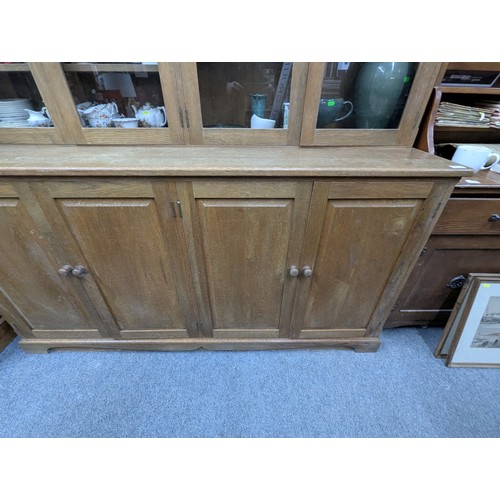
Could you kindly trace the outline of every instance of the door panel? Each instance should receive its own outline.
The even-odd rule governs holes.
[[[100,337],[96,326],[85,313],[82,306],[74,296],[69,283],[57,272],[62,263],[58,263],[48,250],[44,240],[21,198],[0,198],[0,290],[12,305],[11,309],[21,321],[18,326],[24,335],[43,338],[49,335],[65,338],[78,337]]]
[[[61,229],[71,234],[74,256],[73,265],[84,264],[89,272],[80,279],[95,282],[96,286],[87,289],[97,302],[99,293],[118,328],[121,337],[130,339],[155,338],[183,338],[193,334],[188,315],[189,306],[176,283],[181,281],[178,277],[184,268],[176,252],[178,235],[172,224],[173,216],[165,200],[160,203],[155,194],[161,187],[153,187],[141,181],[134,197],[133,183],[102,183],[92,196],[87,189],[85,197],[71,196],[72,189],[62,185],[52,185],[52,192],[60,195],[55,200],[57,211],[63,222]],[[74,193],[80,193],[79,185],[73,187]],[[123,189],[120,198],[120,185]],[[83,258],[84,263],[76,261]]]
[[[215,188],[206,190],[203,182],[193,182],[190,221],[194,238],[192,243],[203,278],[202,288],[206,288],[205,306],[212,325],[212,336],[219,338],[269,338],[288,335],[292,301],[297,279],[288,275],[288,268],[299,260],[310,192],[310,183],[224,182],[224,191],[217,189],[214,182],[207,183]]]
[[[292,202],[288,200],[277,201],[233,200],[199,200],[198,206],[203,234],[204,249],[205,255],[210,256],[206,261],[207,278],[211,300],[214,329],[235,328],[264,328],[270,326],[278,330],[280,315],[282,291],[284,285],[292,208]]]
[[[291,335],[296,338],[359,337],[364,335],[382,296],[419,211],[424,197],[422,185],[415,183],[414,196],[410,198],[411,186],[405,186],[405,198],[393,185],[393,193],[381,188],[380,182],[367,181],[360,191],[346,189],[348,182],[315,182],[300,268],[311,267],[312,276],[301,275],[299,282],[291,327]]]
[[[418,203],[414,200],[381,200],[343,201],[329,200],[312,281],[309,292],[311,297],[307,305],[304,329],[329,329],[333,325],[340,325],[348,329],[358,329],[366,327],[397,259],[412,223]],[[377,246],[367,243],[377,241]]]

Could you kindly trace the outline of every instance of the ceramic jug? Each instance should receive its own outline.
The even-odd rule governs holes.
[[[29,109],[24,109],[29,113],[29,117],[27,120],[29,126],[36,127],[47,127],[51,125],[51,120],[47,110],[44,106],[40,111],[37,111]]]
[[[349,117],[353,111],[353,105],[351,101],[346,101],[342,98],[321,98],[320,102],[316,127],[319,128],[324,128],[332,122],[336,122],[341,121]],[[349,108],[341,117],[340,115],[345,106]]]
[[[148,102],[147,102],[138,109],[133,105],[131,105],[137,119],[141,122],[143,126],[148,127],[162,127],[166,125],[167,121],[166,114],[166,110],[164,106],[154,107]]]

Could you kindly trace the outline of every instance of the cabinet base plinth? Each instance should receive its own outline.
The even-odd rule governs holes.
[[[16,336],[15,332],[12,329],[7,323],[2,323],[0,326],[0,352],[1,352],[13,341]]]
[[[126,350],[175,351],[189,351],[201,349],[214,350],[242,351],[247,350],[300,349],[352,349],[358,352],[376,352],[380,344],[380,339],[372,337],[365,337],[354,339],[286,339],[282,338],[257,340],[253,339],[224,339],[224,340],[208,338],[137,340],[91,339],[59,339],[55,340],[45,339],[23,339],[18,344],[28,353],[47,353],[51,350]]]

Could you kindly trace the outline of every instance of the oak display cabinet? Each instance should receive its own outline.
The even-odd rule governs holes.
[[[391,87],[387,82],[399,81],[400,98],[394,106],[396,118],[382,127],[369,128],[350,125],[346,128],[316,128],[321,99],[327,97],[333,101],[344,96],[353,102],[355,116],[362,106],[358,96],[351,97],[361,67],[374,63],[309,63],[305,62],[233,63],[180,62],[126,63],[31,62],[14,64],[0,63],[0,75],[14,75],[20,71],[30,75],[54,124],[53,130],[28,129],[22,133],[17,130],[0,128],[0,143],[131,145],[291,145],[402,146],[411,147],[418,131],[418,126],[442,63],[404,63],[411,66],[409,74],[397,72],[396,68],[380,67],[388,76],[378,92]],[[122,115],[131,116],[131,104],[165,106],[169,123],[165,127],[129,129],[83,127],[76,106],[85,102],[116,102]],[[251,121],[256,95],[265,100],[261,118],[275,120],[275,127],[266,129],[251,128]],[[383,94],[382,102],[388,101],[388,94]],[[402,63],[378,63],[394,65]]]
[[[233,67],[212,63],[28,63],[23,69],[30,72],[55,126],[49,130],[0,131],[0,291],[0,313],[21,338],[20,345],[29,352],[45,352],[54,348],[189,350],[200,349],[352,348],[358,351],[377,351],[382,326],[459,178],[469,173],[450,168],[449,162],[410,147],[425,100],[434,82],[429,77],[438,67],[433,63],[420,63],[392,128],[321,129],[314,140],[325,73],[333,76],[335,63],[235,63]],[[130,95],[120,91],[121,109],[143,100],[166,107],[168,122],[164,127],[128,129],[84,127],[76,110],[102,75],[109,81],[129,82]],[[250,121],[255,112],[276,117],[274,129],[253,129]],[[218,104],[228,90],[232,96],[224,110]],[[268,91],[271,98],[252,100]],[[330,147],[346,141],[348,147]],[[289,103],[287,118],[282,103]]]
[[[6,146],[0,147],[0,223],[2,264],[0,268],[0,312],[22,338],[21,345],[32,352],[60,347],[146,349],[232,349],[314,347],[350,347],[363,352],[378,349],[378,335],[394,301],[457,180],[457,172],[441,159],[408,148],[321,148],[271,147],[267,148],[123,147],[77,146],[26,147]]]

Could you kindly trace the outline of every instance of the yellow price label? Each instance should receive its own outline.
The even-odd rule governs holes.
[[[482,286],[485,288],[488,288],[492,285],[488,284],[483,284]]]

